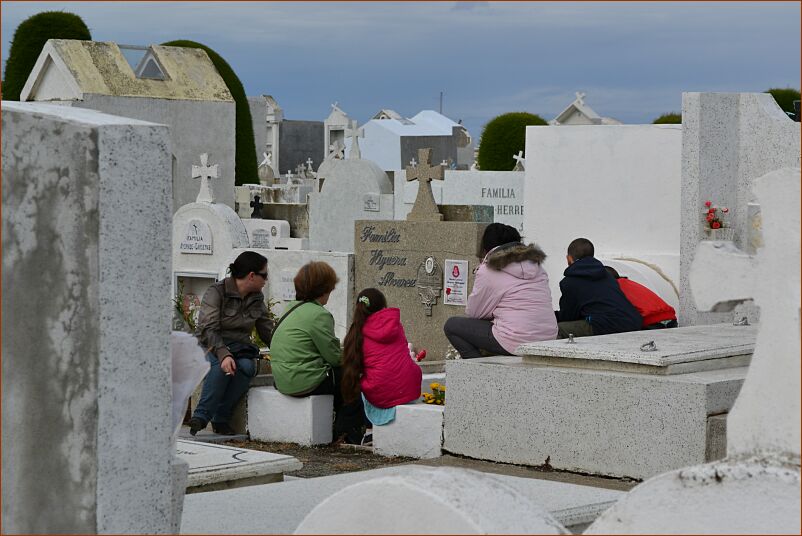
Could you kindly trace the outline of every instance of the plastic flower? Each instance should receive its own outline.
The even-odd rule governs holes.
[[[711,222],[711,228],[713,229],[717,229],[721,227],[721,225],[718,221],[715,221]]]
[[[724,207],[721,209],[722,213],[726,213],[725,214],[729,212],[729,209],[726,207]]]
[[[439,389],[440,387],[440,385],[438,383],[434,382],[432,383],[430,383],[430,388],[434,390],[435,389]]]
[[[708,200],[704,203],[705,207],[709,207],[708,208],[712,206],[712,202]]]

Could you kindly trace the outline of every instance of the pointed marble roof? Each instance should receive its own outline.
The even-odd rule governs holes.
[[[65,100],[82,99],[84,94],[94,94],[115,96],[159,98],[181,100],[234,101],[226,85],[203,49],[153,45],[141,48],[146,52],[139,64],[132,67],[117,44],[112,42],[50,39],[44,46],[21,93],[20,100]]]

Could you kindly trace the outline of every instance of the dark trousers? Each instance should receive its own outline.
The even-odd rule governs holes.
[[[592,327],[586,320],[582,319],[582,320],[558,322],[558,332],[557,339],[563,339],[568,338],[569,334],[571,334],[575,337],[593,336],[594,335]]]
[[[463,317],[451,317],[445,322],[444,331],[446,336],[449,341],[460,354],[463,359],[468,359],[482,357],[481,353],[482,349],[490,355],[512,355],[499,344],[492,333],[492,322],[487,320]]]
[[[341,389],[342,367],[334,367],[325,378],[313,391],[300,395],[292,395],[301,398],[316,395],[333,395],[333,406],[335,414],[334,429],[334,435],[335,439],[346,433],[349,441],[358,443],[362,439],[363,427],[367,421],[361,397],[357,397],[354,402],[346,404],[343,399]]]

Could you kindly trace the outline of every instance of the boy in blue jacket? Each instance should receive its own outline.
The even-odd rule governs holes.
[[[560,301],[560,310],[555,312],[558,324],[558,338],[567,338],[569,333],[577,337],[607,334],[639,330],[642,323],[642,317],[632,304],[627,300],[616,281],[608,273],[601,262],[594,257],[594,246],[587,238],[577,238],[569,244],[566,258],[568,266],[560,283],[561,296]]]

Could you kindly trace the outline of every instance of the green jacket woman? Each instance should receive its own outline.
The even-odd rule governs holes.
[[[357,444],[361,442],[365,418],[361,398],[352,403],[345,404],[341,392],[341,345],[334,332],[334,321],[331,313],[324,308],[338,280],[333,268],[325,262],[310,262],[302,267],[294,279],[297,300],[290,303],[274,331],[271,346],[271,367],[274,379],[274,386],[283,394],[296,397],[303,397],[315,395],[333,395],[333,405],[335,413],[334,436],[337,440]]]

